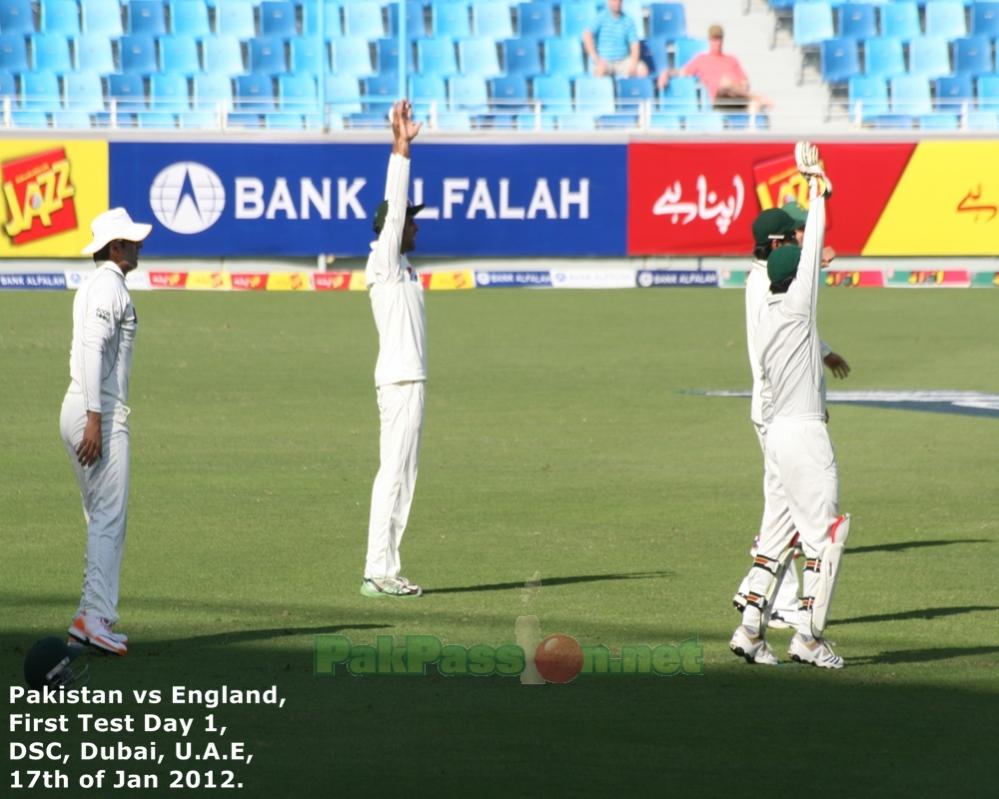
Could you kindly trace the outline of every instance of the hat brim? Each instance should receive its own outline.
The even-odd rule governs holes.
[[[152,225],[147,223],[133,223],[119,228],[113,234],[96,238],[82,250],[80,254],[89,255],[96,253],[112,241],[121,240],[136,242],[145,241],[152,229]]]
[[[406,213],[408,217],[414,217],[421,211],[425,208],[425,204],[420,204],[416,205],[408,205]]]

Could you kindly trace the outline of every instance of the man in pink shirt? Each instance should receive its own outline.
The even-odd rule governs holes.
[[[661,91],[665,90],[671,76],[696,76],[708,92],[716,110],[746,110],[753,115],[774,105],[770,99],[751,92],[748,79],[738,59],[722,52],[724,33],[721,25],[711,25],[708,31],[709,51],[695,56],[680,69],[664,69],[659,76],[656,84]]]

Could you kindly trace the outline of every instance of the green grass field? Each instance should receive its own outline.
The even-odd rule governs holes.
[[[540,292],[499,290],[427,295],[431,365],[420,477],[403,555],[405,573],[428,590],[422,600],[393,603],[360,597],[368,504],[377,458],[377,422],[372,377],[377,343],[365,295],[135,294],[140,330],[132,384],[132,492],[120,624],[132,637],[127,659],[91,658],[91,688],[280,687],[285,708],[223,706],[214,713],[256,757],[239,771],[242,791],[186,791],[186,795],[329,797],[346,791],[413,796],[597,796],[645,791],[648,795],[991,796],[999,776],[999,628],[995,573],[999,563],[999,419],[833,404],[831,431],[839,462],[842,507],[855,518],[830,632],[848,667],[834,674],[788,663],[773,669],[747,666],[726,649],[738,617],[730,605],[759,518],[761,461],[744,400],[696,396],[689,389],[748,389],[741,291]],[[72,294],[0,294],[4,414],[0,501],[4,548],[0,579],[3,676],[18,685],[26,647],[44,634],[63,634],[78,602],[84,529],[78,496],[58,435],[58,410],[67,381]],[[851,378],[830,388],[982,390],[998,393],[999,292],[826,290],[820,308],[822,334],[854,366]],[[536,614],[544,630],[611,647],[699,640],[704,652],[702,676],[582,676],[570,685],[522,686],[515,677],[313,676],[313,636],[336,632],[364,644],[378,636],[427,634],[462,645],[513,643],[516,618]],[[61,791],[54,795],[169,795],[164,764],[160,791]],[[200,716],[209,711],[129,706],[120,711]],[[769,636],[785,659],[787,632]],[[169,738],[137,734],[120,740],[139,742]],[[537,571],[541,589],[522,589]]]

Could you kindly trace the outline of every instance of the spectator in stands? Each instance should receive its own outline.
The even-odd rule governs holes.
[[[633,20],[622,12],[622,0],[607,0],[607,8],[600,13],[592,26],[583,33],[583,44],[595,76],[634,77],[646,77],[649,73],[647,65],[640,59],[640,40]]]
[[[748,79],[738,59],[723,52],[724,31],[720,25],[714,24],[708,28],[709,50],[694,57],[680,69],[665,69],[658,76],[657,85],[661,92],[667,87],[671,76],[696,76],[707,90],[716,109],[724,111],[748,110],[751,114],[773,107],[772,99],[751,92]]]

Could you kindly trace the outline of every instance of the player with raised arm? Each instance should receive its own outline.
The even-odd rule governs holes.
[[[410,145],[422,126],[413,120],[411,103],[402,99],[391,110],[393,146],[388,166],[384,199],[377,209],[374,220],[375,239],[366,266],[366,280],[379,340],[379,352],[374,374],[380,419],[380,465],[372,490],[366,562],[361,592],[366,597],[419,597],[423,589],[401,576],[400,546],[407,524],[417,477],[427,372],[426,320],[422,285],[406,257],[414,248],[418,228],[413,218],[424,206],[409,206]]]
[[[760,368],[762,415],[766,426],[765,453],[767,471],[776,477],[772,497],[787,504],[793,527],[762,529],[753,566],[747,576],[748,598],[741,623],[730,640],[730,649],[750,662],[771,664],[778,661],[764,639],[769,615],[766,601],[757,601],[778,585],[796,544],[800,544],[806,558],[799,618],[788,652],[793,660],[836,670],[844,665],[823,637],[850,522],[848,515],[838,515],[838,479],[835,457],[828,434],[822,349],[816,326],[818,288],[825,229],[825,201],[833,187],[819,164],[817,148],[803,141],[795,149],[797,167],[809,182],[810,208],[802,246],[787,245],[774,250],[767,259],[770,293],[754,339]]]

